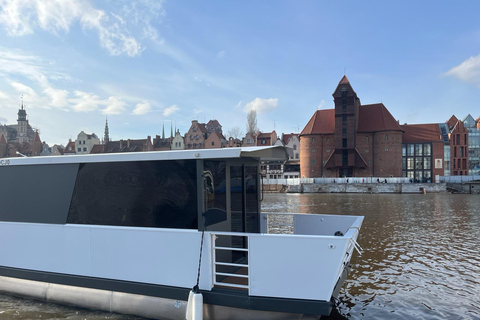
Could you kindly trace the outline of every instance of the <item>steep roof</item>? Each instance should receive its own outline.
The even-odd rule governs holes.
[[[334,120],[334,109],[325,109],[321,110],[317,110],[299,135],[318,134],[334,134],[335,125]]]
[[[218,126],[220,125],[218,121],[216,120],[210,120],[207,124],[207,126]]]
[[[441,132],[439,124],[414,124],[412,125],[403,125],[399,126],[404,130],[403,138],[403,142],[414,142],[412,143],[421,142],[426,142],[443,141]]]
[[[456,115],[452,115],[449,120],[446,121],[448,122],[446,122],[449,128],[449,129],[454,127],[458,121],[458,119],[454,116]]]
[[[401,127],[385,106],[381,103],[376,103],[378,104],[363,105],[359,107],[358,132],[365,132],[388,131],[402,131]]]
[[[350,83],[347,77],[346,76],[345,74],[340,81],[339,84],[339,85],[342,84],[350,84]]]

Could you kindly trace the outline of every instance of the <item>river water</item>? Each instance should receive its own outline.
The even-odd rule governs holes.
[[[361,257],[356,252],[351,261],[353,268],[340,293],[338,311],[328,319],[461,319],[480,319],[480,195],[454,195],[434,194],[420,195],[364,194],[266,194],[261,208],[265,212],[315,213],[361,215],[365,217],[358,241],[365,251]],[[132,320],[141,318],[64,307],[0,295],[0,319],[96,319]]]

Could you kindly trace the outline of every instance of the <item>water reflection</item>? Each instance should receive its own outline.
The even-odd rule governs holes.
[[[365,219],[358,242],[366,250],[361,258],[354,254],[352,261],[354,267],[339,296],[341,302],[338,310],[341,315],[329,317],[333,319],[424,319],[480,319],[480,258],[478,254],[480,245],[480,198],[476,195],[447,195],[429,194],[425,195],[345,194],[305,194],[299,195],[267,194],[262,208],[264,212],[321,213],[365,215]]]

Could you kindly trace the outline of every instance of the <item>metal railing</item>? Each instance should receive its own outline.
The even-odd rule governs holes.
[[[211,233],[212,241],[213,279],[214,286],[243,289],[249,290],[250,281],[249,276],[249,262],[248,258],[249,250],[249,236],[242,233],[220,232]]]

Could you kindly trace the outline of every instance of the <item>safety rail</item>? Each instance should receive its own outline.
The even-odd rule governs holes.
[[[250,281],[249,276],[249,262],[248,258],[249,252],[249,236],[243,233],[219,232],[211,233],[213,274],[213,285],[217,287],[232,288],[249,290]]]

